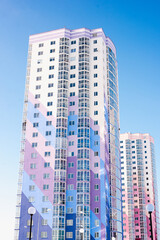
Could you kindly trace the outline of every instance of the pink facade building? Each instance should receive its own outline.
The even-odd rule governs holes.
[[[156,182],[155,153],[154,155],[154,139],[148,134],[138,134],[125,133],[120,136],[121,163],[122,185],[122,198],[123,220],[123,225],[124,239],[127,240],[147,240],[151,239],[151,228],[148,214],[146,210],[146,205],[150,203],[154,205],[154,211],[152,214],[153,238],[155,240],[160,239],[159,226],[158,199],[157,195]]]

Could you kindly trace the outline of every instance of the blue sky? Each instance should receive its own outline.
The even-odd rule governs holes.
[[[0,183],[2,195],[0,200],[1,212],[1,237],[6,240],[13,239],[14,220],[15,210],[19,161],[20,139],[24,92],[28,41],[29,35],[64,27],[72,29],[84,27],[92,29],[102,27],[106,35],[112,39],[117,49],[117,53],[119,77],[120,113],[120,120],[121,132],[139,132],[144,133],[149,132],[155,139],[155,145],[157,165],[157,171],[160,171],[160,165],[159,161],[160,151],[160,109],[159,105],[160,101],[160,78],[159,74],[160,64],[160,5],[159,1],[136,0],[132,1],[124,0],[90,0],[84,1],[72,0],[44,0],[46,1],[38,0],[1,0],[0,9],[0,29],[1,33],[0,42],[0,100],[1,116],[0,120],[1,132],[0,144],[1,149]],[[158,179],[158,186],[160,186],[160,179]]]

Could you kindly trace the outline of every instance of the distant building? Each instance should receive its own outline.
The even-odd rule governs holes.
[[[26,240],[29,235],[29,216],[26,212],[30,206],[36,207],[36,213],[33,217],[33,240],[45,239],[54,240],[75,239],[79,240],[112,239],[122,240],[121,177],[119,140],[119,119],[117,67],[115,46],[110,39],[106,37],[102,29],[91,30],[83,28],[78,30],[61,29],[30,36],[29,45],[23,119],[22,132],[22,142],[20,164],[18,196],[16,220],[15,240]]]
[[[146,205],[150,203],[154,205],[155,210],[152,214],[153,232],[154,240],[160,239],[159,224],[158,201],[156,181],[155,155],[154,152],[154,139],[148,134],[137,134],[125,133],[120,135],[121,164],[122,184],[123,220],[123,225],[124,239],[129,240],[141,239],[142,240],[149,240],[151,234],[150,229],[150,225],[149,216],[146,210]]]

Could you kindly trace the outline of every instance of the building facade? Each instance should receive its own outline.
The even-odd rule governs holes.
[[[141,239],[142,240],[149,240],[151,235],[151,229],[150,225],[149,216],[146,210],[147,204],[153,204],[155,210],[152,214],[153,232],[153,239],[155,240],[160,239],[159,224],[158,201],[157,193],[156,180],[155,158],[154,149],[154,139],[148,134],[136,134],[126,133],[120,135],[121,162],[122,186],[122,194],[123,216],[123,225],[124,239],[129,240]]]
[[[33,229],[32,233],[33,239],[63,240],[68,239],[86,240],[97,239],[122,239],[121,184],[120,154],[119,141],[119,120],[118,87],[116,52],[115,47],[110,39],[106,37],[102,29],[91,30],[83,28],[75,30],[62,29],[30,36],[28,56],[22,132],[22,137],[16,215],[15,240],[27,239],[29,235],[30,216],[26,213],[30,206],[36,207],[36,213],[33,217]]]

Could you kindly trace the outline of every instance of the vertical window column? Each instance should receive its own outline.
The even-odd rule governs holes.
[[[69,39],[65,38],[60,38],[59,55],[59,61],[58,84],[57,107],[56,131],[56,146],[55,157],[54,180],[54,189],[53,212],[53,217],[52,238],[54,240],[65,240],[65,224],[66,202],[66,181],[67,159],[67,131],[68,109],[68,82],[69,60]]]
[[[90,162],[89,158],[90,148],[90,141],[89,143],[90,135],[90,131],[89,108],[89,38],[79,38],[79,73],[78,78],[79,76],[78,83],[78,144],[77,142],[78,147],[78,151],[77,162],[78,160],[77,169],[77,210],[76,208],[77,213],[76,232],[76,239],[79,240],[83,239],[84,240],[89,240],[90,238],[90,180]],[[83,231],[80,230],[83,229]]]

